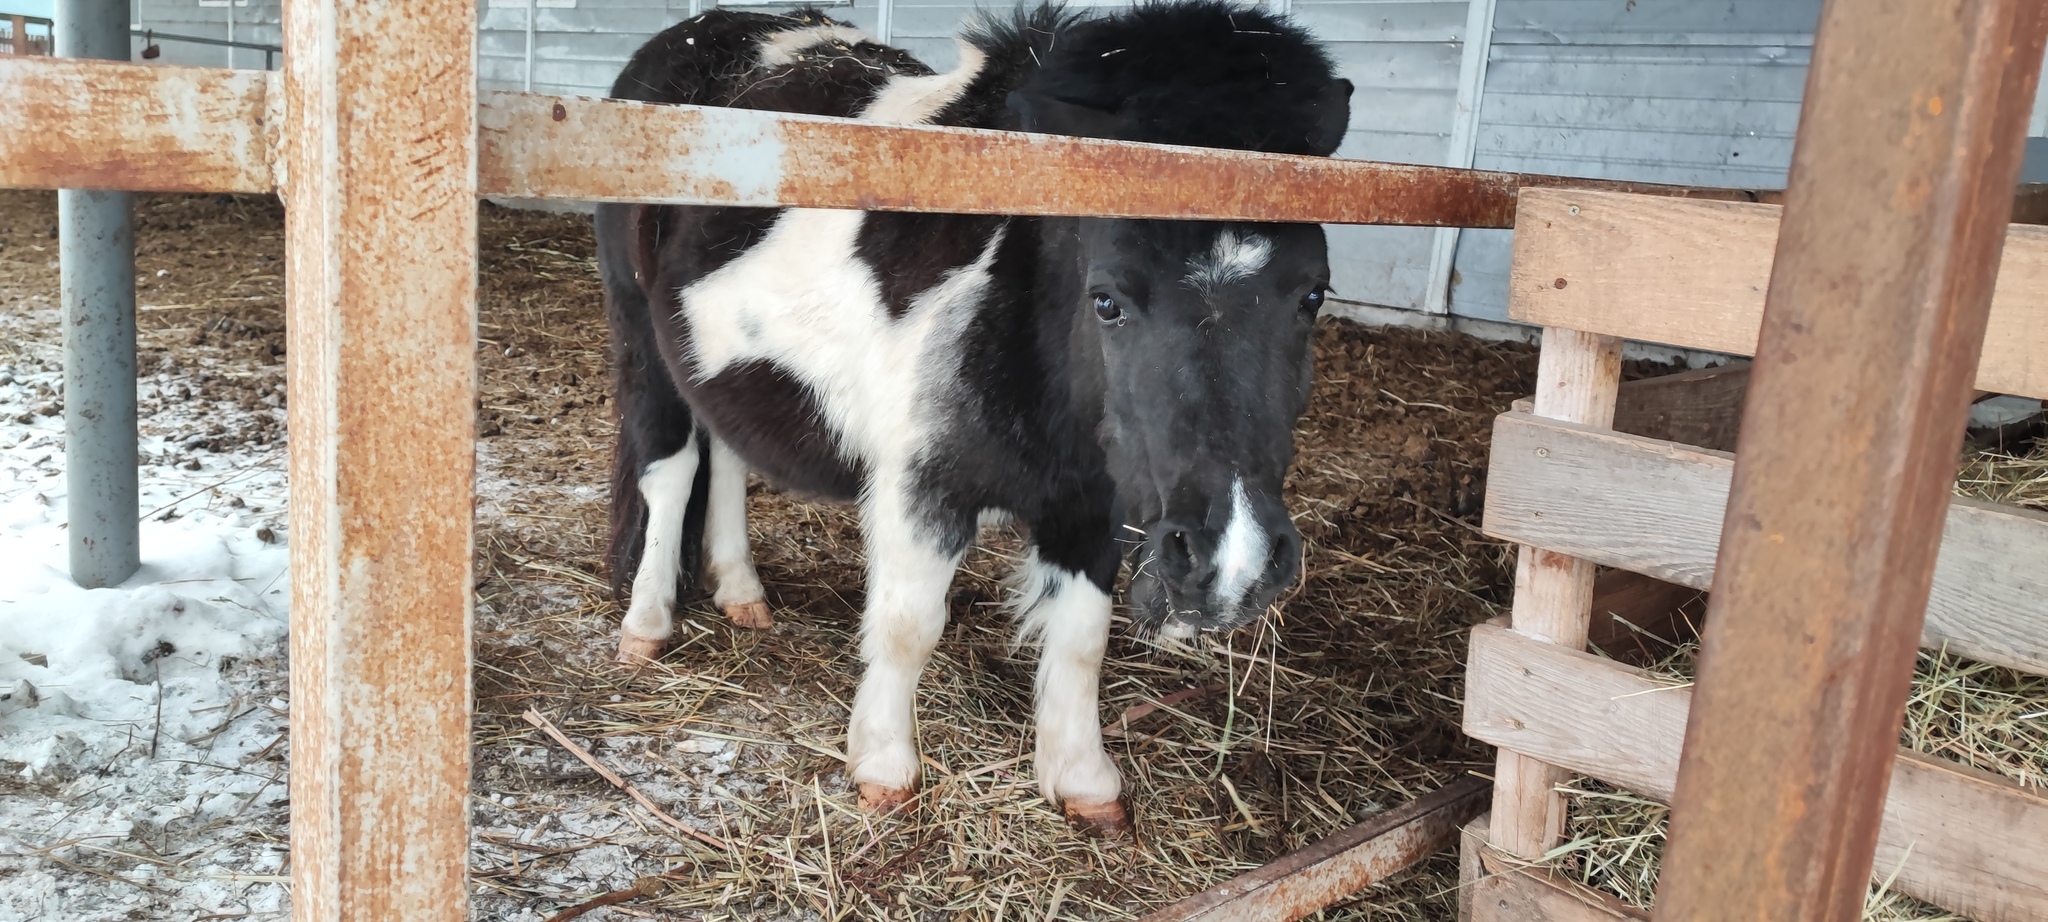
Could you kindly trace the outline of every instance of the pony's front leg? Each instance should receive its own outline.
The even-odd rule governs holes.
[[[1121,780],[1115,765],[1103,749],[1098,708],[1101,663],[1105,655],[1111,615],[1111,597],[1084,574],[1042,561],[1035,550],[1021,571],[1020,632],[1025,641],[1038,640],[1042,650],[1036,676],[1036,769],[1042,794],[1049,803],[1062,807],[1067,820],[1086,833],[1108,837],[1120,836],[1131,827],[1121,797]]]
[[[748,471],[745,462],[720,439],[711,437],[709,492],[706,514],[706,556],[714,588],[713,601],[735,625],[755,629],[772,628],[774,620],[753,562],[747,528],[746,491]]]
[[[853,705],[848,738],[848,771],[859,790],[862,807],[888,811],[909,802],[917,787],[920,773],[913,704],[918,680],[945,627],[947,590],[969,539],[940,533],[913,516],[899,491],[878,489],[862,512],[868,555],[867,603],[863,618],[860,653],[866,666]]]

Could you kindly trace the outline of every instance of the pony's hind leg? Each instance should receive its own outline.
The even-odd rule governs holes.
[[[732,622],[742,627],[764,630],[773,626],[773,618],[753,562],[747,528],[746,491],[748,471],[745,462],[721,440],[711,437],[708,507],[706,511],[706,557],[715,588],[713,600]]]
[[[864,612],[860,652],[866,666],[853,705],[847,744],[849,774],[858,787],[863,808],[890,811],[907,803],[914,794],[920,775],[914,716],[915,686],[945,627],[947,589],[973,531],[962,527],[963,536],[934,537],[912,517],[896,491],[882,489],[866,504],[862,515],[869,557],[866,608]]]
[[[1037,640],[1042,651],[1036,675],[1036,769],[1041,792],[1048,803],[1060,806],[1068,820],[1087,834],[1117,837],[1129,829],[1129,816],[1121,801],[1121,780],[1116,767],[1103,748],[1098,703],[1101,664],[1106,650],[1112,606],[1110,596],[1085,574],[1043,561],[1034,549],[1018,575],[1020,634],[1025,641]]]
[[[617,661],[630,664],[648,663],[660,656],[673,629],[672,615],[681,573],[685,520],[700,457],[697,435],[692,434],[677,453],[650,462],[639,475],[637,487],[647,510],[644,548],[635,574],[629,609],[623,621]]]

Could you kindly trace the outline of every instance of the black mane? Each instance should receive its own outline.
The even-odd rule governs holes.
[[[1316,128],[1338,80],[1333,62],[1318,43],[1284,17],[1224,0],[1167,3],[1150,0],[1132,8],[1101,16],[1081,15],[1048,3],[1004,17],[987,14],[968,28],[968,39],[998,61],[1033,61],[1029,76],[1013,85],[1024,93],[1118,116],[1123,140],[1296,154],[1329,155],[1339,140]]]

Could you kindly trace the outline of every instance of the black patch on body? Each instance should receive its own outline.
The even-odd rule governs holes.
[[[1024,522],[1044,562],[1084,574],[1106,592],[1114,585],[1122,554],[1123,522],[1152,499],[1120,494],[1104,440],[1105,373],[1096,320],[1089,311],[1082,219],[869,212],[859,228],[855,254],[873,270],[890,317],[903,318],[921,294],[980,256],[994,233],[1005,232],[986,291],[959,345],[960,387],[939,397],[940,432],[918,455],[912,474],[914,500],[928,530],[948,551],[965,548],[980,510],[1001,508]],[[1153,4],[1097,18],[1043,6],[980,19],[965,36],[987,59],[964,93],[934,118],[944,126],[1039,131],[1224,148],[1328,155],[1343,131],[1326,116],[1349,98],[1350,86],[1334,79],[1328,57],[1297,28],[1267,13],[1206,1]],[[775,222],[774,209],[599,206],[598,241],[611,312],[622,421],[614,482],[614,575],[620,574],[619,523],[639,498],[625,488],[657,446],[680,442],[662,427],[706,425],[767,476],[789,487],[836,499],[855,499],[868,473],[847,460],[805,385],[786,369],[754,361],[695,384],[687,360],[688,331],[675,321],[674,292],[746,252]],[[612,90],[620,98],[843,116],[856,115],[893,76],[931,73],[907,54],[875,44],[839,45],[780,68],[754,66],[755,43],[772,32],[829,21],[815,11],[778,15],[714,11],[669,29],[636,53]]]

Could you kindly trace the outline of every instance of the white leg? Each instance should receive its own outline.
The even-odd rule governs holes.
[[[863,520],[869,557],[868,600],[863,617],[861,653],[865,668],[854,702],[848,737],[849,774],[859,786],[863,805],[873,809],[890,809],[907,801],[917,785],[920,772],[914,725],[914,698],[919,677],[946,624],[946,593],[962,554],[945,552],[915,524],[898,496],[878,496],[864,505]]]
[[[672,617],[681,562],[680,551],[685,518],[698,462],[697,440],[693,436],[677,454],[649,463],[637,484],[648,511],[644,547],[634,580],[630,606],[623,622],[618,661],[628,663],[648,662],[658,657],[672,630]]]
[[[764,630],[774,625],[751,554],[746,517],[746,491],[748,470],[744,461],[720,440],[712,437],[708,504],[706,512],[706,554],[709,574],[715,587],[713,600],[734,624]]]
[[[1036,765],[1041,791],[1049,802],[1063,807],[1069,819],[1094,834],[1119,835],[1128,824],[1119,800],[1122,780],[1102,746],[1098,705],[1100,670],[1110,627],[1111,599],[1082,574],[1043,564],[1034,553],[1027,559],[1019,575],[1024,590],[1017,604],[1021,614],[1020,639],[1040,643],[1042,650],[1036,680]]]

